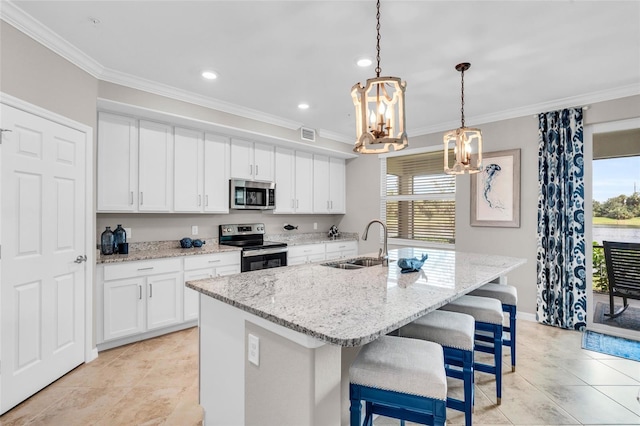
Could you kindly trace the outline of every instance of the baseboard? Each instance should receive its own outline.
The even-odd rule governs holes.
[[[161,329],[143,333],[123,338],[101,343],[97,345],[97,351],[101,352],[102,351],[151,338],[193,327],[198,325],[198,320],[194,320],[187,322]]]
[[[88,363],[98,358],[98,351],[97,347],[95,347],[91,349],[88,355],[88,357],[85,361],[85,363]]]
[[[536,315],[531,313],[522,312],[518,311],[520,312],[517,312],[517,319],[519,320],[523,320],[533,322],[537,322]]]

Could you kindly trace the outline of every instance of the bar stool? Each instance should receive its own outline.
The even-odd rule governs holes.
[[[407,420],[422,424],[444,426],[446,419],[446,407],[447,385],[442,347],[436,343],[413,339],[408,339],[392,336],[383,336],[363,347],[349,369],[350,385],[350,426],[361,426],[361,400],[365,401],[366,413],[363,425],[372,426],[373,413],[400,419],[402,424]]]
[[[473,354],[475,321],[472,316],[461,313],[438,310],[427,314],[409,324],[402,327],[398,330],[398,336],[403,337],[425,340],[437,343],[443,346],[446,376],[456,378],[464,381],[464,400],[447,397],[447,407],[460,411],[465,412],[465,426],[471,426],[474,396],[473,376],[474,372],[473,366],[474,360]],[[451,368],[453,366],[462,368],[462,370]]]
[[[510,347],[510,351],[512,371],[516,372],[516,328],[517,306],[517,290],[515,286],[493,283],[489,283],[469,293],[469,295],[492,298],[497,299],[501,302],[503,311],[509,314],[509,326],[503,327],[503,331],[510,333],[508,339],[503,337],[502,344],[505,346]]]
[[[495,375],[496,381],[496,388],[497,404],[501,405],[502,383],[502,351],[503,315],[501,303],[496,299],[475,296],[465,295],[440,308],[441,310],[465,313],[474,317],[475,321],[475,342],[474,351],[493,354],[494,358],[494,366],[474,361],[474,369],[483,372]],[[485,335],[488,331],[489,336]]]

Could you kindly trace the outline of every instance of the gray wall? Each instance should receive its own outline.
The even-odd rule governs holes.
[[[527,258],[527,263],[507,276],[508,282],[519,289],[519,311],[535,315],[536,307],[536,244],[537,222],[537,147],[538,141],[537,118],[531,115],[519,118],[479,125],[483,133],[484,152],[521,148],[521,228],[490,228],[470,226],[470,180],[468,175],[458,176],[456,190],[456,250],[487,253]],[[347,206],[347,213],[340,224],[361,232],[369,220],[379,215],[380,174],[378,156],[364,156],[348,161],[347,172],[347,197],[351,202]],[[592,104],[584,116],[585,126],[593,124],[640,117],[640,95]],[[442,132],[408,139],[411,149],[442,144]],[[360,252],[374,252],[379,248],[379,241],[375,238],[360,242]],[[586,185],[591,185],[591,167],[585,169]],[[591,209],[591,200],[588,198],[586,208]]]

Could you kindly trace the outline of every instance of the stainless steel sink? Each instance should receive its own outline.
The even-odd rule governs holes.
[[[340,269],[347,269],[351,270],[356,269],[360,269],[373,266],[380,265],[383,263],[382,259],[375,258],[371,257],[361,257],[363,258],[358,258],[342,260],[330,262],[321,265]]]

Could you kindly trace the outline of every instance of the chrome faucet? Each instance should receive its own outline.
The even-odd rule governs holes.
[[[388,251],[387,238],[388,234],[386,225],[380,220],[374,219],[367,224],[363,234],[362,239],[366,241],[367,240],[368,232],[370,225],[376,222],[380,224],[384,230],[384,234],[383,247],[379,250],[378,259],[382,261],[382,266],[388,267]]]

